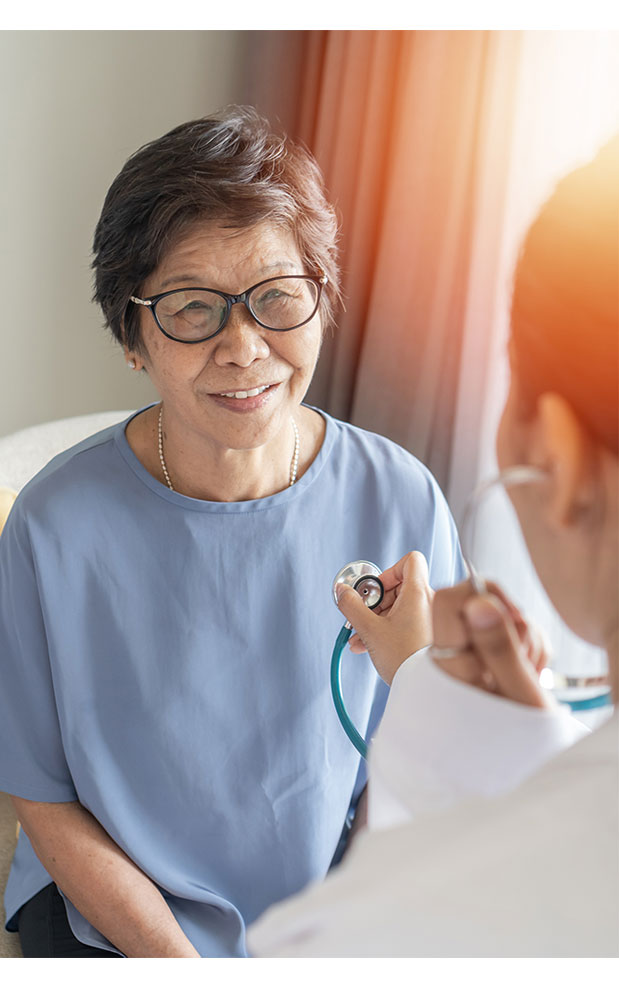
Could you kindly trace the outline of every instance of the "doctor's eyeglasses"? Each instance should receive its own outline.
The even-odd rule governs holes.
[[[293,330],[308,323],[314,316],[319,306],[322,289],[328,280],[327,275],[284,275],[263,280],[237,295],[213,289],[196,287],[175,289],[144,299],[130,295],[130,302],[149,307],[159,328],[167,338],[184,343],[199,343],[214,337],[225,328],[233,305],[243,304],[257,324],[268,330],[282,332]]]

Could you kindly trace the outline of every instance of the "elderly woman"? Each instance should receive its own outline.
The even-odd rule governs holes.
[[[476,596],[468,580],[433,597],[433,650],[408,657],[415,649],[417,598],[420,556],[407,556],[385,573],[386,599],[380,616],[364,607],[354,592],[346,591],[338,601],[372,654],[376,666],[393,686],[370,764],[370,793],[376,780],[382,790],[375,826],[389,827],[360,837],[341,867],[326,883],[268,913],[248,935],[251,948],[263,955],[325,956],[610,957],[619,955],[619,736],[616,704],[619,700],[619,554],[618,295],[619,135],[589,164],[564,178],[531,227],[516,272],[512,309],[511,383],[496,443],[501,470],[530,467],[530,477],[509,491],[534,564],[552,602],[573,632],[606,651],[615,714],[590,735],[537,683],[537,655],[523,640],[522,620],[498,589]]]
[[[245,926],[270,905],[327,874],[365,784],[364,771],[337,718],[329,690],[329,661],[340,618],[331,596],[332,578],[349,559],[366,558],[386,566],[411,547],[426,554],[433,586],[449,584],[462,573],[456,533],[442,495],[425,467],[391,442],[302,404],[339,296],[335,222],[316,164],[305,149],[278,135],[251,109],[233,108],[218,116],[182,125],[132,155],[107,194],[95,237],[96,297],[130,367],[148,374],[159,401],[55,458],[20,494],[0,540],[0,786],[12,795],[22,828],[6,894],[8,928],[19,930],[26,956],[244,956]],[[368,738],[381,715],[387,690],[370,665],[357,662],[346,695],[351,717]],[[429,642],[425,620],[415,641]]]

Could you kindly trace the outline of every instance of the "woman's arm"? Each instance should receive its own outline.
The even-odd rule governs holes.
[[[61,890],[85,918],[127,957],[201,957],[180,927],[156,885],[140,870],[109,836],[93,816],[78,802],[53,803],[35,802],[12,796],[17,815],[39,859]]]

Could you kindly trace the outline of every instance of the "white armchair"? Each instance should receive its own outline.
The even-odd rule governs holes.
[[[12,499],[27,482],[56,455],[99,430],[119,422],[129,415],[129,411],[113,411],[63,419],[27,428],[0,439],[0,533],[10,508]],[[9,797],[0,791],[0,957],[21,957],[18,936],[4,931],[5,915],[2,899],[16,842],[16,819]]]
[[[0,486],[19,491],[51,458],[99,430],[119,422],[132,411],[111,411],[62,419],[26,428],[0,439]]]

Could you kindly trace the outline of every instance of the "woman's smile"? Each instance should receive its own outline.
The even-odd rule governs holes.
[[[209,398],[216,404],[232,412],[243,413],[251,412],[266,406],[274,400],[281,383],[277,383],[250,388],[226,391],[215,393],[209,393]]]

